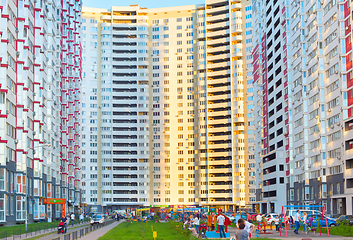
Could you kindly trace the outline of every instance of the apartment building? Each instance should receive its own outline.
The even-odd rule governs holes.
[[[248,206],[255,200],[254,145],[254,129],[252,77],[251,34],[246,34],[251,28],[251,7],[249,1],[206,1],[205,5],[195,5],[150,9],[143,8],[137,5],[107,9],[84,8],[83,19],[83,70],[82,121],[83,201],[90,205],[96,205],[111,209],[121,209],[140,206],[163,207],[173,205],[219,206],[224,209],[234,209]]]
[[[43,198],[67,198],[66,209],[72,211],[80,207],[80,142],[79,138],[80,110],[79,93],[81,78],[81,47],[80,43],[81,1],[9,1],[5,0],[0,3],[0,85],[0,140],[0,224],[11,224],[38,221],[46,217],[59,218],[61,210],[59,205],[43,205]]]
[[[351,64],[350,54],[351,48],[350,13],[347,9],[348,2],[326,1],[313,2],[295,1],[290,2],[280,1],[254,1],[254,22],[257,27],[256,31],[260,37],[256,40],[254,52],[254,82],[258,95],[263,97],[257,101],[257,124],[262,128],[257,132],[256,157],[257,177],[256,208],[262,212],[280,212],[282,205],[306,205],[321,204],[325,206],[328,213],[352,214],[351,174],[349,137],[352,101],[350,72]]]

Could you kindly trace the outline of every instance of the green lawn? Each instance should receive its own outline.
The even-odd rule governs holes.
[[[8,226],[1,226],[0,229],[0,239],[5,237],[6,236],[8,237],[14,235],[26,234],[25,228],[25,224],[18,224],[20,225]],[[27,233],[29,233],[37,231],[43,231],[44,229],[55,228],[58,226],[59,221],[55,221],[51,223],[44,222],[36,223],[32,223],[27,225]]]
[[[196,240],[197,238],[191,235],[189,230],[182,230],[182,223],[177,223],[173,222],[167,223],[157,223],[150,221],[146,223],[140,222],[136,222],[130,223],[124,222],[119,225],[108,232],[103,236],[98,239],[101,240],[154,240],[153,237],[152,227],[153,231],[157,231],[157,236],[156,240]],[[255,238],[258,240],[275,240],[268,238]]]
[[[31,233],[34,232],[39,231],[40,232],[36,234],[42,234],[49,231],[46,229],[50,229],[52,228],[56,229],[59,223],[59,221],[55,221],[51,223],[46,222],[42,222],[27,224],[27,230],[28,236],[31,236]],[[1,226],[0,229],[0,239],[11,236],[24,234],[26,233],[25,228],[25,224],[17,224],[19,225],[9,226]],[[78,220],[76,220],[77,224]],[[34,233],[32,234],[34,237]]]

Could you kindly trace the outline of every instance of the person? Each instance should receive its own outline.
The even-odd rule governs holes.
[[[80,217],[80,222],[82,225],[84,218],[84,217],[83,213],[81,213],[79,219]]]
[[[67,231],[67,219],[64,214],[63,216],[62,214],[61,222],[65,223],[64,224],[64,233],[68,232]]]
[[[275,219],[274,220],[277,233],[278,231],[279,233],[279,219],[277,215]]]
[[[299,221],[301,220],[299,212],[300,212],[298,209],[294,217],[295,225],[295,231],[294,229],[295,234],[298,234],[298,231],[300,226]]]
[[[190,219],[188,218],[187,218],[183,225],[183,228],[186,229],[188,224],[190,223]]]
[[[199,220],[197,214],[193,220],[193,224],[194,223],[197,234],[199,234]]]
[[[239,224],[242,223],[244,223],[245,226],[244,229],[245,230],[247,231],[249,235],[249,239],[251,238],[251,234],[254,229],[255,229],[255,225],[249,222],[244,220],[245,219],[239,219],[237,223],[237,227],[239,228]]]
[[[259,214],[256,216],[256,220],[257,222],[258,228],[260,228],[262,220],[262,216],[263,215]]]
[[[247,211],[247,220],[250,224],[252,222],[251,217],[251,216]]]
[[[307,219],[307,214],[305,211],[303,214],[303,220],[302,218],[303,224],[303,232],[307,232],[305,233],[308,234]]]
[[[71,224],[73,227],[75,219],[75,215],[72,211],[71,216]]]
[[[245,227],[245,223],[243,222],[241,222],[238,226],[239,229],[237,231],[235,235],[235,239],[238,240],[247,240],[251,239],[249,237],[249,233],[244,229]]]
[[[222,213],[220,213],[217,218],[218,228],[219,228],[220,238],[224,237],[225,239],[226,237],[224,229],[224,226],[225,218]]]

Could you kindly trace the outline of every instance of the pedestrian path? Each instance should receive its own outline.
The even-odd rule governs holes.
[[[92,240],[97,239],[101,236],[102,236],[108,231],[119,224],[121,222],[116,222],[115,220],[115,222],[106,226],[93,231],[89,233],[83,237],[80,238],[80,240],[83,239],[87,239]],[[65,234],[58,234],[56,231],[55,233],[41,237],[42,238],[36,238],[36,240],[45,240],[60,239],[64,239],[64,235]],[[68,229],[67,233],[65,235],[68,234],[70,234],[77,231],[79,232],[81,229],[85,229],[87,226],[86,224],[85,226],[74,228]]]
[[[122,222],[125,222],[123,221],[116,222],[118,221],[114,222],[114,223],[104,227],[92,232],[81,238],[79,239],[82,240],[95,240],[107,233],[110,230],[117,226]]]

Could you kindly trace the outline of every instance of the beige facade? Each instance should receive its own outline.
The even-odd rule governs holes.
[[[83,171],[85,184],[83,198],[87,204],[100,204],[117,208],[125,206],[206,205],[226,206],[226,209],[249,206],[254,199],[255,188],[252,168],[253,150],[252,79],[251,72],[252,68],[250,55],[251,49],[251,36],[245,33],[251,29],[251,24],[245,25],[246,21],[251,22],[251,7],[244,10],[251,2],[206,1],[206,5],[195,5],[165,8],[145,9],[136,5],[128,7],[113,7],[109,10],[85,8],[83,15],[86,20],[83,24],[87,32],[84,36],[84,72],[93,76],[97,72],[97,81],[85,74],[84,81],[85,85],[86,113],[83,117],[86,121],[85,135],[86,148],[93,150],[93,156],[87,149],[85,157],[87,165]],[[96,187],[94,181],[88,180],[97,171],[98,185],[102,185],[102,190]],[[91,39],[89,30],[97,26],[97,39]],[[87,94],[90,89],[97,89],[97,98]],[[90,64],[97,59],[97,69]],[[91,139],[97,140],[97,144],[90,144]],[[98,54],[90,59],[91,52]]]

